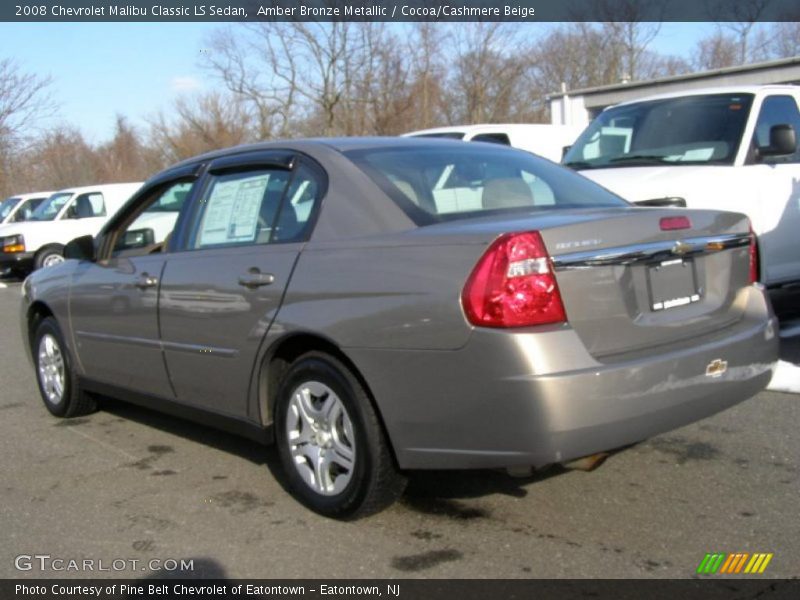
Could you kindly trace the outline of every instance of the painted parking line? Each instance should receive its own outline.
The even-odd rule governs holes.
[[[8,287],[7,284],[0,282],[0,288],[6,288]]]

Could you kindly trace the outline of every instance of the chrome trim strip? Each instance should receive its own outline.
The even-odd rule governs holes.
[[[227,358],[234,358],[239,354],[238,350],[233,349],[209,347],[193,344],[187,344],[172,342],[163,342],[159,340],[91,332],[81,331],[75,331],[76,335],[83,339],[112,343],[116,343],[169,350]]]
[[[591,268],[596,266],[627,265],[642,263],[650,263],[675,257],[694,256],[747,246],[751,242],[749,233],[690,238],[683,240],[672,240],[572,253],[551,257],[555,271]]]

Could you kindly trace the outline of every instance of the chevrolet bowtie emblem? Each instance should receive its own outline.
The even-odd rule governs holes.
[[[671,250],[672,254],[679,255],[683,255],[689,253],[693,248],[692,244],[686,243],[681,241],[677,241]]]
[[[727,371],[728,363],[721,359],[715,359],[707,365],[706,370],[706,376],[712,377],[714,378],[719,377]]]

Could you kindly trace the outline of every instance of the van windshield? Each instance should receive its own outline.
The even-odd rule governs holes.
[[[737,153],[753,99],[753,94],[709,94],[641,102],[612,108],[601,113],[578,139],[562,160],[565,165],[578,169],[641,166],[665,164],[705,164],[732,165]]]
[[[30,221],[50,221],[54,220],[60,211],[73,195],[73,193],[58,193],[52,195],[38,206],[31,216]]]
[[[16,197],[10,197],[0,202],[0,222],[6,219],[20,200],[20,198]]]

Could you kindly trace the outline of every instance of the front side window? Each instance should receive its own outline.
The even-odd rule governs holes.
[[[712,94],[650,101],[621,106],[604,111],[590,125],[563,158],[564,164],[577,169],[640,166],[667,164],[710,164],[731,165],[735,159],[753,99],[752,94]]]
[[[528,211],[561,208],[586,208],[628,205],[624,201],[585,178],[525,152],[494,147],[484,144],[453,145],[387,148],[348,151],[344,154],[375,181],[416,223],[421,225],[447,220],[478,216],[490,211],[507,210]]]
[[[40,205],[33,213],[30,220],[37,221],[50,221],[54,220],[61,210],[73,196],[73,193],[69,192],[65,193],[57,193],[52,195]]]
[[[177,223],[178,218],[193,185],[193,181],[182,181],[176,183],[172,183],[155,191],[148,199],[144,200],[142,207],[127,224],[120,230],[115,239],[113,253],[114,257],[127,257],[164,252]]]
[[[106,216],[106,211],[103,194],[99,192],[92,192],[78,195],[68,208],[64,216],[67,219],[78,219],[99,217]]]
[[[763,102],[757,122],[754,137],[754,143],[756,147],[765,147],[770,145],[770,130],[772,126],[782,124],[792,125],[796,135],[800,135],[800,115],[796,101],[792,96],[784,95],[768,96]],[[795,163],[800,162],[800,150],[796,150],[794,154],[786,156],[772,156],[764,157],[762,162],[769,163]]]
[[[320,191],[319,180],[302,164],[294,172],[280,169],[263,169],[214,175],[200,204],[201,210],[191,244],[196,249],[214,247],[299,241],[305,237]]]

